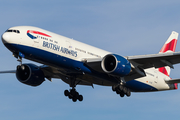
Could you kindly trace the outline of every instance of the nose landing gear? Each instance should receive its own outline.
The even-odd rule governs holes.
[[[20,62],[20,67],[22,64],[22,58],[24,58],[26,56],[22,53],[20,52],[16,53],[18,52],[14,52],[13,55],[16,59],[17,57],[17,61]]]

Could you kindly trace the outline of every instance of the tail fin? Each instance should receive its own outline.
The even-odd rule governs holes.
[[[178,37],[178,33],[174,31],[173,30],[171,34],[163,46],[159,53],[176,52],[175,51],[175,50],[177,42]],[[164,67],[158,68],[158,70],[168,76],[170,75],[170,68],[171,67],[168,66]]]

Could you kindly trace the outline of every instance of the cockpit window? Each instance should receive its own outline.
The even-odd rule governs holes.
[[[11,32],[20,33],[20,31],[18,30],[11,30],[9,29],[5,32]]]
[[[5,32],[13,32],[13,30],[8,30]]]

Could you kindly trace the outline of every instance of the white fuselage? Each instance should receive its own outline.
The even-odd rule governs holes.
[[[8,30],[19,30],[20,32],[21,33],[13,32],[6,32],[1,36],[7,39],[2,41],[4,44],[13,45],[14,48],[12,49],[9,48],[13,53],[18,52],[25,54],[25,58],[39,62],[43,64],[50,65],[56,67],[60,67],[60,66],[64,67],[68,66],[68,68],[72,67],[77,68],[76,64],[80,64],[78,65],[81,66],[81,64],[84,59],[102,58],[106,55],[111,53],[101,49],[85,44],[69,38],[50,32],[36,27],[24,26],[21,26],[17,27],[13,27]],[[146,76],[135,80],[129,81],[127,82],[127,86],[134,91],[140,92],[147,91],[157,91],[174,89],[174,84],[166,84],[165,80],[169,79],[171,78],[167,76],[156,69],[154,68],[150,68],[145,70],[146,74]],[[84,72],[88,74],[88,76],[89,77],[85,79],[89,82],[92,82],[96,84],[110,86],[114,84],[116,84],[115,83],[105,79],[101,79],[92,73],[87,69],[83,68],[81,68]],[[56,66],[56,62],[55,59],[61,60],[65,63],[62,63]],[[32,31],[40,31],[40,33],[34,32]],[[94,77],[92,78],[88,78],[92,75]],[[31,34],[28,37],[27,33]],[[99,79],[102,82],[98,82]],[[33,40],[33,37],[37,37],[35,38]],[[77,63],[72,63],[73,62],[71,61],[75,62]],[[45,35],[43,34],[41,33],[45,33]],[[28,50],[32,50],[31,52]],[[69,63],[69,59],[71,63]],[[20,47],[15,47],[18,46]]]

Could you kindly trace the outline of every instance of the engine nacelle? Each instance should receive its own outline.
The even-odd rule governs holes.
[[[16,75],[17,79],[22,83],[27,84],[25,85],[35,86],[39,86],[43,82],[45,81],[44,76],[44,74],[42,70],[37,66],[33,64],[23,64],[20,66],[21,65],[17,66]]]
[[[129,61],[123,57],[115,54],[108,54],[110,55],[106,55],[103,59],[101,63],[101,66],[104,72],[108,73],[108,74],[121,76],[121,77],[125,76],[129,74],[131,70],[131,66]]]

